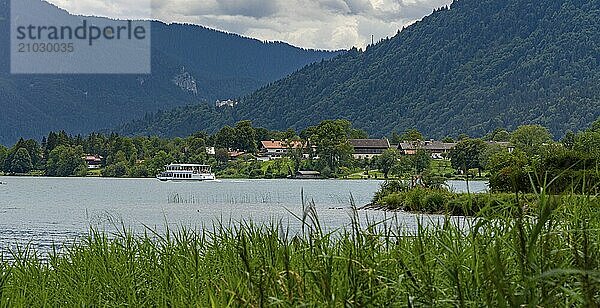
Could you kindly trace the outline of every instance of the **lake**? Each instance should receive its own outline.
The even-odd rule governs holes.
[[[183,226],[193,228],[210,227],[216,222],[251,220],[257,223],[267,223],[280,220],[291,228],[299,228],[300,222],[292,214],[302,216],[302,191],[306,200],[314,200],[322,223],[331,230],[350,224],[351,204],[352,197],[358,207],[368,204],[382,182],[377,181],[321,180],[223,180],[211,182],[196,182],[190,183],[160,182],[154,179],[63,178],[23,177],[0,177],[6,185],[0,185],[0,252],[21,245],[29,244],[42,250],[47,250],[55,243],[68,243],[87,233],[90,227],[111,232],[115,230],[115,225],[124,225],[137,231],[144,230],[145,226],[158,230]],[[393,216],[408,228],[414,228],[418,216],[406,213],[386,213],[378,211],[361,211],[361,216],[367,216],[373,220],[381,220]],[[487,185],[483,182],[471,182],[470,191],[477,192],[486,191]],[[448,182],[455,191],[466,191],[465,182]]]

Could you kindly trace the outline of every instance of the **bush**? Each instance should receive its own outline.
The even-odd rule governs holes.
[[[128,169],[129,169],[126,163],[124,162],[119,162],[119,163],[106,167],[102,172],[102,176],[105,177],[123,177],[127,175],[128,173]]]
[[[264,173],[263,173],[262,169],[254,169],[250,171],[249,176],[251,178],[260,178],[264,177]]]
[[[131,168],[129,173],[129,177],[136,178],[145,178],[153,176],[154,175],[151,175],[146,165],[137,165],[132,168]]]
[[[438,211],[441,209],[445,209],[446,207],[446,201],[447,199],[445,195],[440,191],[430,191],[429,194],[426,194],[422,202],[424,206],[425,209],[429,212],[433,212]]]
[[[519,207],[515,207],[516,201],[516,195],[505,193],[479,194],[453,193],[445,189],[435,189],[418,187],[411,189],[401,189],[389,183],[383,185],[381,190],[377,193],[373,204],[384,207],[390,210],[400,210],[414,212],[433,214],[447,214],[457,216],[492,216],[500,212],[504,213],[508,212],[513,214],[512,210],[519,208],[531,209],[535,199],[534,194],[520,195]]]

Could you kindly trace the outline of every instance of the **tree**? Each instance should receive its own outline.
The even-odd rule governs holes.
[[[591,125],[589,130],[591,131],[600,132],[600,116],[596,121],[591,124],[593,125]]]
[[[52,150],[49,155],[46,167],[46,175],[51,176],[58,176],[63,177],[76,175],[83,176],[86,174],[87,168],[85,161],[83,158],[84,154],[82,146],[73,147],[61,145]]]
[[[247,153],[256,153],[257,149],[256,139],[257,135],[255,130],[252,126],[252,121],[241,121],[236,124],[235,129],[235,139],[234,148],[238,149]]]
[[[206,149],[206,144],[205,139],[198,135],[188,137],[184,141],[184,148],[183,150],[185,154],[183,160],[187,163],[197,163],[201,164],[208,160],[208,157]]]
[[[129,168],[126,162],[119,162],[117,163],[109,166],[105,168],[102,172],[102,176],[107,177],[123,177],[129,174]]]
[[[4,168],[4,163],[8,156],[8,149],[2,145],[0,145],[0,171],[5,171]]]
[[[28,152],[32,166],[31,169],[43,169],[44,167],[42,161],[42,156],[43,152],[37,141],[33,140],[34,139],[24,140],[22,137],[13,147],[9,152],[8,157],[10,161],[5,166],[6,169],[10,169],[10,164],[16,153],[19,149],[23,148]]]
[[[56,148],[57,147],[63,145],[70,145],[70,139],[66,132],[65,131],[61,131],[58,133],[54,132],[50,132],[47,139],[45,144],[44,151],[46,157],[49,157],[50,152]]]
[[[393,131],[389,139],[392,144],[399,144],[403,142],[405,140],[402,140],[402,136],[400,135],[395,131]]]
[[[215,153],[215,157],[218,163],[219,162],[221,164],[225,164],[228,162],[229,158],[229,154],[228,150],[223,148],[218,148],[220,149],[216,149]]]
[[[457,138],[458,142],[459,141],[465,140],[470,138],[469,135],[465,134],[466,133],[461,133]]]
[[[431,166],[432,158],[430,154],[430,153],[423,149],[418,149],[416,153],[416,154],[410,156],[411,158],[412,165],[416,173],[417,174],[421,174]]]
[[[424,137],[422,133],[418,130],[413,128],[408,130],[400,137],[401,141],[420,141],[424,140]]]
[[[590,156],[600,160],[600,130],[598,131],[589,130],[584,132],[579,133],[575,138],[574,144],[573,148],[578,152],[583,153]]]
[[[293,145],[298,143],[302,144],[300,139],[298,138],[294,138],[287,142],[286,141],[287,152],[286,156],[290,158],[292,160],[293,164],[293,174],[290,175],[294,175],[300,170],[301,164],[304,158],[305,150],[303,145],[299,146],[295,146]]]
[[[442,142],[447,143],[454,143],[455,141],[452,137],[448,136],[446,138],[445,136],[442,140]]]
[[[159,173],[150,173],[147,166],[143,164],[140,165],[136,165],[129,169],[129,177],[134,178],[144,178],[151,177]]]
[[[380,156],[376,158],[377,164],[378,169],[384,173],[384,177],[387,179],[390,172],[398,163],[398,159],[400,155],[398,151],[398,150],[392,148],[383,152]]]
[[[538,125],[525,125],[521,126],[514,131],[511,136],[511,141],[517,149],[524,151],[527,155],[532,156],[536,154],[539,154],[543,145],[552,142],[552,136],[548,129],[542,126]]]
[[[412,171],[415,170],[415,166],[412,157],[407,155],[400,155],[397,162],[394,165],[390,171],[390,175],[391,174],[398,176],[402,176],[406,174],[411,174]]]
[[[576,151],[592,157],[600,161],[600,118],[591,125],[589,129],[576,135],[574,139],[573,147]]]
[[[569,130],[561,140],[561,142],[565,148],[569,149],[573,149],[575,145],[576,134]]]
[[[11,173],[18,173],[22,174],[30,172],[33,168],[31,157],[27,149],[23,148],[19,148],[15,153],[10,162],[10,168],[8,171]]]
[[[164,150],[159,150],[153,157],[147,161],[146,160],[147,169],[149,170],[147,170],[150,175],[156,175],[163,171],[165,167],[166,166],[170,164],[174,161],[173,157],[165,152]]]
[[[352,148],[348,142],[348,138],[353,132],[350,121],[344,120],[327,120],[322,122],[316,127],[309,128],[305,131],[310,134],[310,142],[316,145],[317,149],[317,153],[321,159],[324,159],[330,171],[336,173],[340,165],[351,158]]]
[[[480,163],[482,168],[487,170],[490,163],[492,157],[498,153],[503,152],[508,152],[507,148],[501,145],[495,144],[486,144],[485,148],[480,155]]]
[[[231,148],[235,147],[236,143],[236,138],[237,130],[229,126],[225,126],[218,132],[213,136],[215,146],[219,148],[231,149]]]
[[[526,154],[519,150],[515,150],[512,154],[507,151],[498,152],[491,157],[487,168],[490,170],[490,187],[492,191],[499,192],[527,192],[531,191],[531,185],[528,170],[529,163]]]
[[[123,163],[128,164],[129,162],[126,155],[124,151],[120,150],[113,155],[110,155],[107,159],[107,165],[111,165],[119,163]]]
[[[481,162],[482,155],[486,149],[487,145],[485,142],[479,139],[464,139],[458,143],[454,149],[450,152],[450,156],[452,167],[458,170],[462,170],[467,175],[469,170],[477,168],[481,177],[481,170],[483,167],[482,160]]]
[[[369,136],[367,132],[363,130],[359,129],[356,129],[352,128],[348,136],[349,139],[365,139],[369,138]]]
[[[497,128],[492,132],[483,137],[483,140],[487,141],[502,142],[509,142],[510,140],[510,132],[503,128]]]

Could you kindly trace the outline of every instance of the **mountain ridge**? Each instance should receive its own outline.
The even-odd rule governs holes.
[[[540,124],[548,127],[559,138],[568,130],[576,130],[586,127],[600,115],[600,7],[600,3],[592,0],[541,0],[534,3],[523,0],[459,0],[446,7],[436,10],[430,15],[403,30],[396,35],[362,51],[356,49],[327,61],[316,62],[287,77],[266,86],[247,96],[221,120],[213,120],[209,123],[197,122],[193,130],[215,130],[217,126],[240,120],[253,120],[256,125],[272,129],[303,128],[325,119],[345,118],[376,137],[416,127],[432,137],[461,134],[482,135],[499,127],[511,129],[524,124]],[[119,131],[132,134],[154,134],[157,130],[147,125],[151,122],[162,122],[165,117],[176,119],[175,123],[190,123],[185,116],[193,113],[192,106],[171,112],[132,123]],[[171,135],[182,128],[162,127],[161,134]]]
[[[210,104],[219,99],[234,99],[248,94],[266,84],[281,78],[313,62],[333,57],[340,53],[299,48],[283,42],[264,43],[258,40],[197,25],[169,24],[152,20],[152,75],[10,75],[9,27],[9,0],[0,0],[0,22],[3,26],[0,36],[0,55],[0,107],[0,144],[11,144],[21,137],[38,139],[52,130],[65,130],[73,134],[85,133],[125,123],[148,113],[191,104]],[[68,12],[49,3],[38,0],[32,2],[40,10],[47,10],[49,14],[68,14]]]

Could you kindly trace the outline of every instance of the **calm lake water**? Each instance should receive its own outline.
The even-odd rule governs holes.
[[[321,222],[329,228],[346,227],[350,221],[351,196],[359,207],[368,204],[382,182],[378,181],[305,180],[224,180],[212,182],[177,183],[168,182],[164,183],[153,179],[58,178],[0,177],[0,182],[7,183],[0,186],[0,252],[26,243],[42,250],[51,248],[53,243],[70,243],[93,227],[111,232],[115,230],[115,225],[123,224],[135,230],[143,230],[145,226],[158,230],[164,230],[167,225],[172,228],[183,226],[195,228],[211,227],[214,222],[250,220],[260,224],[280,220],[294,228],[298,228],[301,224],[291,213],[301,216],[302,210],[301,195],[304,191],[305,200],[315,200]],[[414,227],[418,216],[405,213],[386,213],[378,211],[361,211],[361,216],[379,220],[393,216],[409,228]],[[469,191],[476,192],[486,191],[487,185],[483,182],[472,182]],[[466,191],[465,182],[449,182],[455,191]]]

